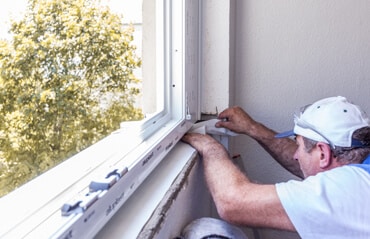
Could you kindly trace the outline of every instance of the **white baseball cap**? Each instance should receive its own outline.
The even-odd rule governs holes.
[[[352,135],[354,131],[361,128],[370,126],[370,120],[364,111],[358,106],[349,102],[345,97],[339,96],[335,97],[331,97],[320,100],[301,109],[299,113],[295,115],[294,121],[295,125],[293,130],[281,133],[276,135],[277,138],[290,137],[288,136],[299,135],[315,141],[328,143],[333,149],[335,146],[344,147],[370,147],[370,145],[365,145],[359,141],[352,138]]]

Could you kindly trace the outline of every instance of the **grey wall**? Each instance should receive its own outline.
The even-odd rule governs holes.
[[[290,129],[293,124],[293,112],[300,107],[324,97],[340,95],[345,96],[370,113],[370,1],[360,0],[355,1],[339,0],[315,0],[309,1],[277,0],[235,0],[235,60],[234,71],[235,75],[234,104],[241,106],[257,120],[278,131]],[[258,144],[244,136],[240,136],[232,140],[231,150],[235,153],[241,153],[248,175],[254,179],[266,183],[271,183],[292,178],[266,154]],[[271,238],[279,238],[270,233]]]
[[[279,131],[290,129],[293,123],[292,116],[294,111],[301,106],[328,96],[342,95],[347,97],[370,113],[370,2],[363,0],[355,1],[333,0],[327,1],[251,0],[236,0],[235,59],[235,74],[234,103],[241,106],[249,112],[254,118]],[[238,138],[233,145],[233,149],[242,152],[246,160],[268,161],[268,157],[262,154],[261,148],[255,149],[256,145],[246,141],[247,138]],[[279,179],[279,173],[274,173],[275,169],[271,173],[272,180]],[[268,181],[263,173],[261,180]],[[256,177],[261,173],[252,172]]]

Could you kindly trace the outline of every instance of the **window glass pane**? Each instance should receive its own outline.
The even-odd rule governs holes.
[[[159,43],[163,35],[157,31],[163,29],[161,19],[156,14],[156,10],[161,9],[160,1],[136,0],[3,0],[0,10],[0,188],[0,197],[103,138],[119,127],[121,122],[142,120],[147,116],[163,110],[164,91],[163,83],[163,43]]]

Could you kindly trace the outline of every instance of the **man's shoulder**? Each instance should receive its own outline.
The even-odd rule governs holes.
[[[336,190],[348,190],[352,189],[355,190],[359,186],[361,187],[365,185],[370,186],[370,165],[364,166],[352,164],[338,167],[310,176],[301,181],[293,180],[283,183],[277,183],[277,187],[284,185],[286,185],[282,187],[294,188],[297,190],[301,189],[306,190],[310,188],[314,190],[326,190],[336,188]],[[343,188],[344,185],[349,188]],[[370,189],[370,187],[366,187]]]
[[[316,175],[319,176],[322,174],[322,176],[335,177],[340,177],[336,180],[347,180],[351,179],[352,180],[357,178],[361,180],[369,180],[369,184],[370,182],[370,165],[368,164],[347,164],[349,165],[345,165],[323,172]]]
[[[357,178],[361,180],[365,180],[363,179],[369,180],[369,184],[370,182],[370,165],[360,164],[347,164],[349,165],[345,165],[323,172],[319,173],[312,177],[317,177],[328,178],[329,180],[334,179],[338,182],[338,181],[349,180],[351,181]]]
[[[366,171],[370,176],[370,164],[349,164],[351,165],[346,165],[349,166],[356,167]]]

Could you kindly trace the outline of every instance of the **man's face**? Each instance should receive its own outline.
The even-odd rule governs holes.
[[[294,155],[294,159],[298,161],[301,169],[305,179],[306,177],[315,175],[319,172],[322,171],[319,166],[320,156],[320,154],[316,146],[309,152],[307,152],[307,151],[304,144],[303,137],[299,135],[297,135],[296,140],[298,147]]]

